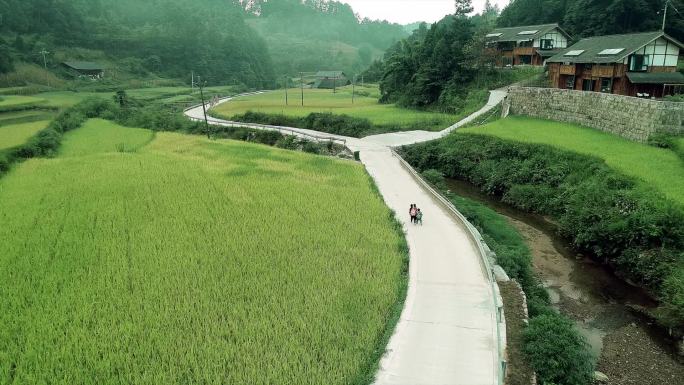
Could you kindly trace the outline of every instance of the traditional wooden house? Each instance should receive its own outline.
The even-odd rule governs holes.
[[[104,77],[105,70],[103,66],[93,62],[75,61],[61,63],[65,66],[70,72],[76,76],[83,77],[89,77],[93,79],[100,79]]]
[[[322,89],[333,89],[337,87],[341,87],[350,84],[349,80],[345,73],[341,71],[319,71],[316,75],[316,80],[314,83],[313,88]]]
[[[550,82],[553,87],[560,88],[610,93],[630,96],[649,97],[660,97],[684,91],[684,75],[677,71],[678,61],[684,47],[680,42],[661,31],[654,32],[601,36],[583,39],[548,60]]]
[[[486,43],[498,66],[532,65],[537,66],[543,65],[546,59],[556,54],[568,46],[571,37],[556,23],[550,24],[503,28],[499,28],[486,35]]]

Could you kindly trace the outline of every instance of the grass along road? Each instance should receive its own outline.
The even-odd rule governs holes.
[[[457,115],[434,112],[412,110],[398,107],[392,104],[378,104],[379,93],[377,87],[356,87],[356,92],[367,96],[357,95],[352,105],[352,86],[341,87],[336,94],[332,90],[304,89],[305,107],[301,106],[301,90],[294,88],[289,90],[289,104],[285,106],[285,90],[280,90],[236,98],[227,103],[223,103],[211,110],[213,116],[229,120],[236,115],[240,115],[249,111],[298,117],[305,117],[312,113],[331,113],[339,115],[345,114],[353,117],[368,119],[373,125],[382,126],[397,126],[405,130],[410,129],[435,131],[443,129],[458,121],[468,113]]]
[[[466,128],[458,132],[490,135],[505,139],[523,142],[552,145],[559,148],[597,157],[605,160],[608,165],[659,190],[672,200],[684,205],[684,164],[674,151],[668,150],[634,142],[612,134],[593,129],[570,124],[522,117],[509,117],[486,125]]]
[[[115,126],[98,120],[89,122],[85,131],[67,134],[62,155],[52,159],[32,159],[18,165],[0,181],[0,308],[0,382],[29,383],[167,384],[208,383],[349,384],[368,378],[392,308],[401,300],[405,262],[399,248],[404,242],[390,219],[390,212],[375,192],[363,167],[355,163],[230,141],[209,141],[204,138],[159,132],[153,141],[134,152],[118,152],[115,145],[123,140],[135,147],[150,135],[123,129],[118,136]]]

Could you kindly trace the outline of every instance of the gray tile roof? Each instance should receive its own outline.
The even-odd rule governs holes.
[[[104,67],[98,63],[82,61],[70,61],[68,62],[64,62],[63,64],[71,68],[78,70],[86,70],[91,71],[104,70]]]
[[[675,85],[684,84],[684,74],[679,72],[661,73],[637,72],[628,72],[627,76],[632,84],[671,84]]]
[[[322,77],[333,78],[338,77],[336,78],[345,77],[347,76],[341,71],[321,71],[317,72],[316,77]]]
[[[547,62],[591,63],[615,63],[620,62],[629,55],[660,37],[663,36],[682,47],[682,44],[660,31],[642,33],[624,34],[601,36],[592,37],[583,39],[547,60]],[[623,49],[615,54],[603,55],[598,54],[606,49],[619,49]],[[580,55],[569,56],[566,54],[572,51],[582,51]]]
[[[558,26],[557,22],[552,24],[534,25],[502,28],[498,28],[489,33],[490,37],[485,38],[490,42],[505,42],[529,40],[536,39],[557,28],[565,35],[569,38],[569,35]],[[527,32],[536,31],[533,33],[520,35],[520,32]],[[490,36],[494,34],[502,34],[499,36]]]

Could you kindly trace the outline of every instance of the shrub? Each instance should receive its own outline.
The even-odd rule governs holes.
[[[5,153],[0,153],[0,174],[6,173],[10,168],[11,163],[10,160]]]
[[[446,185],[444,175],[440,171],[433,169],[429,169],[421,173],[425,180],[434,186],[441,190],[446,190]]]
[[[303,128],[311,129],[335,134],[356,137],[360,137],[364,134],[371,131],[373,126],[369,119],[352,117],[347,115],[338,115],[330,113],[310,113],[304,120]]]
[[[545,314],[531,319],[524,333],[524,350],[541,383],[555,383],[561,385],[585,385],[591,382],[593,370],[587,344],[583,338],[574,330],[573,325],[570,321],[556,314]]]
[[[296,127],[315,130],[340,135],[355,137],[361,137],[373,132],[377,129],[368,119],[352,117],[347,115],[338,115],[330,113],[312,113],[303,118],[299,117],[294,117],[281,114],[270,114],[258,112],[248,111],[245,114],[232,116],[231,120],[239,122],[246,122],[269,125],[291,127]]]

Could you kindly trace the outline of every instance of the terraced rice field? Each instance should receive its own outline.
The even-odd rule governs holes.
[[[60,156],[65,157],[81,156],[101,153],[124,152],[134,152],[151,141],[154,137],[154,133],[149,130],[135,128],[123,127],[109,121],[100,119],[90,119],[79,129],[67,133],[63,144],[60,149]]]
[[[459,132],[482,134],[495,136],[505,139],[524,142],[550,145],[567,150],[598,157],[604,159],[608,165],[626,174],[634,177],[659,190],[674,201],[684,204],[684,164],[674,151],[668,150],[634,142],[612,134],[593,129],[571,124],[521,117],[511,117],[482,126],[461,129]]]
[[[21,163],[0,180],[0,362],[0,383],[31,384],[351,384],[365,381],[378,357],[376,349],[389,321],[390,310],[400,302],[405,285],[403,243],[381,198],[375,193],[363,168],[354,163],[231,141],[221,141],[161,132],[149,144],[150,132],[120,128],[98,119],[66,136],[61,155],[52,159],[34,159]],[[118,152],[116,143],[126,143],[132,151]]]
[[[215,116],[229,119],[236,115],[243,114],[248,111],[304,117],[311,113],[325,113],[344,114],[355,117],[368,119],[375,125],[393,125],[411,129],[439,130],[447,127],[461,119],[463,115],[457,115],[413,110],[401,108],[391,104],[378,104],[378,87],[357,88],[370,96],[357,96],[352,104],[352,87],[340,88],[336,94],[331,90],[305,89],[304,93],[305,105],[301,105],[301,89],[289,89],[289,104],[285,106],[285,91],[281,90],[237,98],[228,103],[222,104],[211,110]]]
[[[9,111],[13,111],[19,109],[24,109],[43,104],[45,100],[41,98],[28,96],[3,96],[0,100],[0,112]]]
[[[51,120],[55,115],[53,112],[41,110],[23,110],[21,111],[16,111],[10,112],[0,113],[0,126],[12,124],[27,123],[36,121],[41,120]]]
[[[2,150],[18,146],[25,143],[30,138],[40,131],[48,126],[50,122],[48,121],[38,121],[36,122],[6,125],[0,125],[0,150]]]

